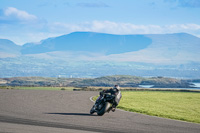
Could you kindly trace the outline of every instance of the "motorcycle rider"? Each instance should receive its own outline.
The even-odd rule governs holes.
[[[121,98],[122,97],[119,85],[115,85],[113,88],[106,90],[104,90],[100,92],[100,96],[101,96],[105,93],[110,93],[113,97],[114,101],[113,99],[112,108],[113,113],[114,112],[117,106],[118,105]]]

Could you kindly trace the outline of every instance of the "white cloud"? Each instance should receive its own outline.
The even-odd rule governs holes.
[[[194,24],[178,24],[180,25],[176,24],[172,24],[174,25],[169,25],[164,27],[171,29],[169,30],[173,30],[172,29],[180,31],[181,30],[185,31],[186,30],[200,30],[200,25]]]
[[[4,10],[4,14],[0,13],[0,30],[7,31],[4,33],[0,33],[0,37],[5,37],[8,39],[10,39],[18,44],[23,44],[27,42],[36,42],[49,37],[53,37],[77,31],[86,31],[106,33],[113,34],[158,34],[173,33],[184,32],[200,37],[200,25],[192,23],[190,24],[183,24],[161,25],[137,25],[133,23],[127,23],[107,21],[100,21],[96,20],[88,22],[74,23],[63,23],[59,22],[49,23],[47,21],[39,19],[37,16],[30,14],[25,11],[20,10],[13,7],[9,7]]]
[[[53,32],[64,32],[85,31],[100,32],[114,34],[145,34],[156,33],[161,32],[162,28],[160,26],[156,25],[137,25],[129,23],[119,23],[108,21],[93,21],[91,22],[85,22],[77,24],[61,23],[57,22],[50,25],[49,24],[49,29]]]
[[[35,20],[38,18],[34,15],[32,15],[24,11],[16,9],[17,8],[11,7],[7,7],[9,8],[6,8],[4,12],[6,16],[12,16],[17,18],[21,20]]]
[[[38,23],[36,22],[40,21],[37,16],[30,14],[28,12],[21,10],[18,9],[13,7],[7,7],[9,8],[5,8],[4,10],[1,10],[0,15],[0,22],[4,24],[29,24]]]
[[[49,29],[53,32],[57,32],[65,34],[68,33],[76,31],[87,31],[98,32],[114,34],[158,34],[173,33],[184,32],[192,34],[197,36],[200,35],[200,25],[196,24],[181,24],[163,25],[164,26],[156,25],[137,25],[130,23],[120,23],[109,21],[94,21],[90,22],[85,22],[77,24],[61,23],[57,22],[50,25],[49,24]]]
[[[2,10],[0,10],[0,31],[5,31],[0,33],[0,38],[3,38],[11,40],[16,43],[20,45],[21,45],[27,42],[31,42],[40,41],[39,39],[43,39],[51,36],[52,33],[48,33],[48,29],[46,29],[47,22],[43,19],[38,18],[38,17],[27,12],[13,7],[9,7]]]

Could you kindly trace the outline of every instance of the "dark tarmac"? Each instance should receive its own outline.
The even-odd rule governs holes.
[[[114,112],[106,113],[104,116],[90,115],[89,112],[91,108],[94,103],[90,101],[90,97],[93,96],[98,95],[98,92],[78,91],[77,92],[71,91],[55,91],[33,90],[6,90],[0,89],[0,133],[36,133],[34,132],[43,133],[95,133],[99,132],[112,133],[167,133],[200,133],[200,124],[191,123],[167,119],[134,113],[118,110]]]

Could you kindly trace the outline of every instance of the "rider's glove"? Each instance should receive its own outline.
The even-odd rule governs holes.
[[[100,92],[100,95],[103,95],[105,91],[106,90],[104,90]]]

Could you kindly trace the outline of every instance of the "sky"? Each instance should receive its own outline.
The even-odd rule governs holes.
[[[177,33],[184,32],[200,37],[200,0],[0,0],[0,39],[9,39],[18,45],[22,45],[29,42],[38,42],[45,39],[71,33],[77,31],[87,31],[114,34],[156,34]]]

